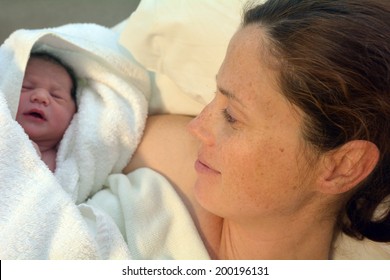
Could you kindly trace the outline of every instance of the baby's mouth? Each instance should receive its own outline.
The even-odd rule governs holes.
[[[46,120],[46,119],[45,115],[43,111],[34,109],[35,110],[32,110],[26,113],[25,115],[31,116],[31,117],[42,120]]]

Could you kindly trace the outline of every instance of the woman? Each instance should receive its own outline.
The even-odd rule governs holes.
[[[175,116],[151,117],[144,138],[133,161],[123,172],[128,172],[138,167],[147,166],[159,171],[169,179],[181,195],[193,217],[212,258],[221,259],[326,259],[331,256],[334,237],[341,231],[357,238],[366,238],[383,242],[390,242],[390,215],[388,205],[382,204],[381,214],[376,213],[377,206],[390,194],[389,122],[390,116],[390,2],[381,0],[303,0],[299,1],[273,0],[246,10],[242,25],[230,42],[225,59],[216,77],[217,88],[214,99],[188,126],[189,135],[183,130],[190,118]]]

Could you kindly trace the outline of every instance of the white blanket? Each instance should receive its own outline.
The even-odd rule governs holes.
[[[131,157],[142,135],[147,113],[147,103],[144,95],[148,96],[150,83],[147,72],[134,61],[129,53],[117,44],[117,35],[109,29],[93,24],[70,24],[61,27],[37,30],[19,30],[12,34],[0,47],[0,246],[0,259],[114,259],[137,258],[175,258],[181,255],[167,245],[173,230],[162,230],[169,235],[156,241],[133,235],[140,233],[127,226],[121,232],[117,226],[130,224],[126,219],[130,213],[132,200],[137,201],[137,197],[117,197],[123,202],[111,209],[81,203],[101,189],[110,174],[119,173]],[[74,68],[76,75],[80,78],[78,96],[79,108],[61,142],[57,157],[57,167],[54,175],[40,159],[24,131],[14,119],[16,114],[23,77],[29,55],[32,50],[45,50],[58,56]],[[139,245],[144,241],[149,251],[137,249],[140,245],[128,247],[123,236],[129,241],[133,237]],[[155,235],[163,226],[173,229],[170,225],[169,219],[165,218],[160,226],[155,228]],[[153,193],[149,193],[148,200],[143,203],[154,205]],[[126,187],[121,187],[122,192],[131,185],[134,189],[134,184],[126,183]],[[181,200],[176,197],[172,203],[181,205]],[[104,190],[96,195],[101,198],[108,190]],[[158,209],[162,215],[165,208],[162,204]],[[185,219],[191,220],[183,207]],[[195,229],[191,228],[196,240],[198,237]],[[130,219],[133,224],[138,221]]]
[[[99,192],[90,199],[87,204],[101,210],[111,216],[118,226],[126,241],[132,258],[137,259],[177,259],[182,260],[193,259],[208,260],[209,256],[190,216],[182,201],[170,184],[164,177],[148,168],[141,168],[127,175],[119,174],[110,175],[105,183],[107,187]]]

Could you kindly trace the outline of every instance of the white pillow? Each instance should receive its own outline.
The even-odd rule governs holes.
[[[215,90],[215,77],[223,60],[229,40],[240,24],[244,0],[142,0],[137,8],[128,19],[121,32],[120,41],[134,56],[137,60],[151,72],[154,90],[150,102],[150,114],[161,113],[171,113],[193,115],[197,115],[200,111],[213,97]]]

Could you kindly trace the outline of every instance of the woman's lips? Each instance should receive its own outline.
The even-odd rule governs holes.
[[[220,174],[220,172],[216,170],[213,169],[206,164],[201,161],[199,159],[195,161],[195,170],[199,173],[219,174]]]

